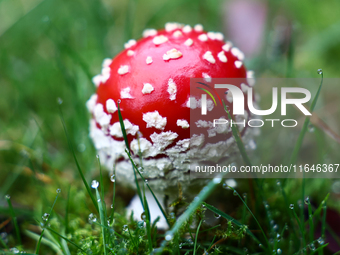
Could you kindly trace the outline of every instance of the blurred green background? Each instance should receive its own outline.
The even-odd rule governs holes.
[[[72,145],[88,180],[99,174],[96,153],[88,136],[88,113],[84,103],[96,90],[90,79],[101,71],[101,61],[107,57],[113,57],[123,49],[123,43],[132,38],[139,39],[146,28],[163,28],[166,22],[173,21],[193,25],[202,23],[206,31],[222,31],[227,39],[238,42],[237,46],[246,53],[246,65],[249,70],[254,70],[257,77],[284,77],[321,78],[315,70],[322,67],[325,77],[339,78],[340,42],[340,1],[334,0],[322,1],[318,0],[302,1],[289,0],[283,1],[209,1],[169,0],[152,1],[131,0],[127,1],[103,0],[0,0],[0,202],[1,212],[6,215],[4,194],[11,194],[15,207],[23,208],[23,213],[43,211],[44,202],[53,200],[56,188],[68,189],[71,183],[75,190],[83,188],[70,151],[60,118],[59,106],[62,110]],[[315,131],[307,134],[299,162],[322,163],[340,163],[340,149],[338,137],[340,129],[340,86],[323,87],[316,111],[320,119],[314,120]],[[276,141],[277,134],[264,131],[257,139],[258,148],[251,155],[255,162],[265,161],[280,163],[288,157],[299,132],[297,128],[291,133],[291,137]],[[309,180],[305,193],[316,197],[320,201],[328,192],[332,193],[331,205],[339,209],[340,185],[334,180]],[[259,85],[256,92],[262,97],[261,105],[268,106],[271,89]],[[250,50],[239,46],[241,37],[258,45]],[[299,180],[294,180],[287,185],[291,191],[299,184]],[[256,25],[260,31],[253,37],[251,28]],[[270,150],[274,143],[283,149],[279,151]],[[300,197],[292,192],[290,200],[294,201]],[[333,136],[326,134],[328,130],[333,130]],[[246,12],[254,13],[250,19]],[[84,201],[80,208],[87,208]],[[322,119],[326,127],[320,125]],[[311,91],[317,91],[314,86]]]

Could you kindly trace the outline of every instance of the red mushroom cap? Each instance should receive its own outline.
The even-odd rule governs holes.
[[[137,156],[139,148],[144,158],[145,171],[150,179],[172,178],[172,176],[178,176],[178,172],[170,171],[174,169],[188,173],[188,167],[182,169],[186,151],[188,151],[190,135],[190,78],[219,78],[247,78],[247,72],[243,64],[244,54],[229,42],[225,42],[222,33],[205,32],[200,24],[193,28],[176,23],[167,23],[164,30],[157,31],[153,29],[145,30],[143,34],[144,38],[138,41],[130,40],[124,45],[125,49],[112,60],[104,59],[102,73],[94,77],[93,81],[98,88],[97,94],[93,95],[87,103],[87,107],[93,115],[90,127],[90,135],[100,156],[103,163],[112,169],[113,162],[117,162],[117,175],[131,182],[133,174],[130,163],[126,161],[125,146],[120,127],[117,109],[117,102],[119,102],[127,133],[129,143],[133,153]],[[138,138],[138,133],[143,136]],[[210,139],[206,137],[206,142]],[[183,153],[183,157],[178,156]],[[164,187],[169,185],[164,183]]]

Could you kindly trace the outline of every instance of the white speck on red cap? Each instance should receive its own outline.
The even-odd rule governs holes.
[[[184,33],[190,33],[192,30],[191,26],[189,25],[185,25],[182,30]]]
[[[97,88],[99,86],[102,80],[102,75],[100,74],[97,75],[92,78],[93,85],[94,84]]]
[[[168,132],[161,132],[160,134],[154,133],[151,135],[150,136],[151,140],[153,141],[154,145],[157,149],[157,150],[161,151],[163,150],[173,142],[178,136],[178,134],[174,132],[170,131],[166,131]]]
[[[123,75],[129,72],[129,66],[127,65],[121,65],[118,70],[118,74],[121,75]]]
[[[232,48],[233,44],[229,41],[227,41],[222,47],[223,50],[227,52]]]
[[[153,42],[155,45],[159,45],[164,43],[168,41],[168,38],[167,37],[163,35],[158,35],[160,36],[156,36],[153,38]]]
[[[198,38],[199,40],[204,42],[208,40],[208,36],[206,34],[202,34],[198,36]]]
[[[178,23],[173,22],[169,22],[165,24],[165,30],[168,32],[170,32],[174,30],[182,27],[182,25]]]
[[[216,36],[215,32],[208,32],[207,35],[209,39],[214,40],[216,39]]]
[[[127,52],[127,56],[131,56],[134,55],[134,51],[132,50],[128,50]]]
[[[203,59],[204,59],[213,64],[216,62],[211,52],[212,51],[208,51],[203,55]]]
[[[150,94],[154,89],[154,87],[149,83],[143,83],[143,87],[142,92],[144,94]]]
[[[218,32],[216,32],[215,35],[216,40],[223,41],[224,39],[224,35],[222,33]]]
[[[188,38],[184,43],[185,45],[189,47],[193,45],[193,40],[190,38]]]
[[[168,88],[167,90],[170,95],[170,100],[172,100],[172,101],[176,99],[177,87],[177,86],[171,77],[168,81]]]
[[[248,91],[248,87],[245,83],[241,83],[241,88],[244,93],[247,93]]]
[[[203,30],[203,26],[201,24],[197,24],[194,26],[194,30],[197,32],[202,32]]]
[[[242,66],[243,62],[241,61],[235,61],[235,64],[236,68],[240,68]]]
[[[143,37],[145,38],[150,36],[154,36],[157,35],[157,30],[155,29],[145,29],[143,32]]]
[[[247,81],[249,85],[250,86],[254,86],[255,84],[255,80],[254,71],[250,70],[251,71],[247,71]]]
[[[186,104],[187,107],[192,109],[196,109],[197,107],[198,102],[195,97],[189,97],[189,98]]]
[[[112,62],[112,59],[110,58],[105,58],[102,63],[102,67],[104,67],[102,68],[110,66]]]
[[[182,55],[182,53],[176,49],[174,48],[168,51],[167,52],[167,53],[163,55],[163,60],[176,59],[181,57]]]
[[[116,104],[112,99],[108,99],[106,102],[106,108],[107,112],[112,113],[113,113],[117,111],[117,108]]]
[[[135,41],[137,40],[131,39],[126,43],[124,44],[124,48],[127,49],[135,45],[136,45],[137,42]]]
[[[130,89],[131,91],[130,87],[128,87],[123,89],[122,89],[120,93],[120,96],[123,100],[124,98],[127,99],[132,99],[133,97],[130,93]]]
[[[217,56],[218,56],[218,59],[222,62],[226,63],[227,61],[227,57],[225,55],[224,51],[220,51],[222,52],[219,52]]]
[[[206,73],[203,72],[202,75],[205,81],[207,82],[211,82],[211,76],[210,76]]]
[[[153,61],[152,57],[150,56],[149,55],[146,59],[146,64],[151,64]]]
[[[136,135],[137,131],[139,131],[139,127],[137,125],[133,125],[128,119],[126,119],[123,121],[126,132],[126,134]],[[109,131],[110,129],[110,135],[115,136],[119,138],[123,138],[123,136],[121,128],[120,122],[117,122],[110,126]]]
[[[145,121],[147,125],[146,127],[149,128],[155,127],[157,129],[163,130],[165,127],[167,123],[167,119],[165,116],[164,118],[160,115],[158,111],[153,111],[155,112],[148,112],[144,114],[143,115],[143,121]]]
[[[173,36],[177,38],[183,36],[182,32],[178,30],[174,32],[173,35]]]
[[[176,123],[178,127],[179,126],[183,128],[184,129],[190,128],[188,127],[190,126],[187,120],[183,119],[178,119]]]
[[[91,95],[90,99],[86,102],[86,106],[89,112],[92,113],[93,113],[94,109],[95,106],[98,98],[98,95],[96,94],[92,94],[94,95]]]
[[[104,109],[102,104],[97,104],[94,109],[94,111],[93,113],[96,121],[100,126],[104,128],[108,126],[110,123],[111,118],[112,116],[104,112]]]
[[[244,60],[244,56],[243,52],[238,49],[237,47],[234,47],[231,49],[231,53],[235,56],[240,60],[242,60],[240,61]]]
[[[152,143],[146,139],[144,138],[140,138],[137,140],[138,139],[133,139],[131,143],[130,142],[130,147],[132,151],[136,154],[138,154],[139,150],[141,152],[143,156],[147,156],[145,155],[149,154],[149,150],[151,149],[152,145]]]

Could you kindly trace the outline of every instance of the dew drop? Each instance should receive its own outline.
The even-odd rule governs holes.
[[[311,133],[315,131],[315,129],[314,125],[310,124],[308,126],[308,131]]]
[[[167,241],[171,241],[173,239],[173,235],[171,233],[167,233],[165,236],[165,240]]]
[[[247,193],[243,193],[243,195],[242,195],[244,200],[248,199],[247,198]]]
[[[97,153],[96,157],[98,160],[100,158],[98,154]]]
[[[101,202],[101,199],[97,199],[97,202]]]
[[[276,254],[282,254],[282,250],[279,248],[278,247]]]
[[[294,204],[290,204],[289,208],[293,210],[294,208]]]
[[[277,234],[276,239],[277,237],[277,242],[280,242],[281,240],[281,235],[279,234]]]
[[[51,214],[45,213],[44,213],[42,217],[43,221],[47,221],[50,215]]]
[[[286,222],[284,229],[287,230],[289,229],[288,224]]]
[[[61,189],[59,188],[55,191],[59,194],[61,191]]]
[[[63,102],[63,100],[62,99],[58,97],[57,100],[57,101],[60,106]]]
[[[114,183],[115,181],[115,175],[113,173],[110,177],[110,181]]]
[[[87,149],[86,148],[85,144],[81,143],[79,144],[78,144],[77,149],[79,152],[83,152]]]
[[[220,177],[216,177],[213,179],[213,183],[216,184],[220,184],[222,180],[222,178]]]
[[[123,231],[128,231],[128,226],[126,225],[123,226]]]
[[[8,195],[5,195],[5,199],[8,200],[10,199],[10,195],[6,194]]]
[[[311,243],[310,246],[309,246],[312,251],[314,251],[316,249],[314,243]]]
[[[318,69],[317,72],[317,73],[321,75],[322,73],[323,75],[323,73],[322,69]]]
[[[217,220],[218,219],[222,216],[218,214],[214,214],[214,216]]]
[[[175,213],[173,212],[171,212],[169,216],[170,216],[170,219],[175,220],[176,218]]]
[[[144,221],[146,221],[146,213],[144,211],[141,215],[141,219]]]
[[[11,248],[10,251],[11,252],[15,254],[18,254],[20,251],[16,248]]]
[[[144,168],[142,167],[138,167],[138,170],[142,175],[144,171]]]
[[[148,180],[146,179],[145,178],[145,183],[148,184]]]
[[[93,189],[97,189],[99,185],[99,182],[97,180],[93,180],[91,184],[91,186]]]
[[[261,248],[262,250],[263,246],[260,242],[259,247],[260,248]]]
[[[90,224],[91,224],[97,221],[97,220],[96,216],[92,213],[90,215],[89,213],[88,220]]]
[[[276,186],[281,186],[281,183],[278,179],[276,183],[278,185]]]
[[[324,239],[321,237],[320,236],[317,240],[317,242],[321,245],[325,244],[324,243]]]
[[[112,203],[110,207],[112,210],[114,206]]]
[[[117,102],[119,105],[121,103],[121,99],[118,99]]]
[[[237,196],[238,194],[236,190],[234,190],[233,193],[234,196]]]
[[[307,203],[307,205],[310,204],[310,200],[309,197],[306,197],[304,201],[306,205]]]

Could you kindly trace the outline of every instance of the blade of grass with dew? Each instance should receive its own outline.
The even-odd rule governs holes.
[[[310,117],[308,116],[307,116],[304,122],[303,126],[296,143],[291,156],[290,161],[290,165],[294,164],[296,162],[300,148],[301,148],[304,137],[308,129],[308,126],[310,121]],[[323,73],[324,72],[320,71],[321,77],[321,81],[317,92],[313,100],[310,109],[311,114],[314,110],[316,104],[322,87],[323,81]]]
[[[151,221],[150,212],[147,200],[145,194],[145,188],[144,191],[143,197],[144,201],[144,210],[146,218],[146,225],[148,241],[149,251],[152,252],[153,247],[152,243],[151,230]]]
[[[98,204],[99,205],[99,209],[100,211],[100,206],[99,204],[101,204],[102,208],[104,208],[103,212],[104,214],[105,224],[107,224],[107,219],[106,204],[104,200],[104,183],[103,179],[102,170],[100,159],[101,158],[97,157],[99,166],[100,174],[100,180],[101,194],[101,198],[102,198]],[[106,229],[103,229],[104,233],[105,239],[106,237],[105,243],[108,243],[108,237]],[[98,202],[98,198],[97,196],[97,200]]]
[[[305,235],[304,237],[305,232],[301,222],[300,222],[299,218],[296,213],[294,208],[291,210],[293,210],[293,214],[298,224],[300,230],[302,241],[302,247],[305,247],[306,246]]]
[[[69,215],[70,201],[70,197],[71,185],[70,185],[68,190],[66,203],[65,218],[65,229],[66,233],[69,233]]]
[[[122,116],[120,108],[120,103],[119,101],[117,102],[118,114],[119,120],[122,132],[126,147],[126,153],[129,155],[131,151],[130,150],[129,144],[128,141],[125,127]],[[139,196],[143,209],[145,210],[142,196],[140,187],[138,181],[136,173],[136,168],[133,166],[134,177],[137,191],[138,196]]]
[[[49,219],[49,218],[51,215],[53,211],[55,205],[57,201],[58,197],[60,193],[57,193],[57,194],[52,206],[45,223],[43,224],[46,226],[47,226]],[[40,238],[37,243],[36,248],[35,254],[39,254],[40,247],[41,241],[43,237],[45,230],[45,229],[44,227],[41,233]]]
[[[213,206],[206,203],[202,203],[206,208],[215,213],[222,216],[224,218],[228,220],[228,221],[232,221],[236,226],[240,227],[240,228],[245,226],[245,225],[241,223],[232,217],[216,208]],[[261,243],[251,231],[247,228],[246,231],[247,234],[252,237],[254,241],[255,241],[259,244]]]
[[[310,230],[309,228],[310,240],[308,241],[312,242],[314,238],[314,224],[313,220],[312,207],[310,201],[308,201],[308,216],[309,226]]]
[[[252,216],[256,222],[261,231],[266,242],[268,250],[270,248],[270,244],[265,233],[256,217],[255,216],[248,206],[244,201],[237,191],[234,188],[230,187],[234,194],[235,194],[236,191],[236,193],[239,198],[245,206]]]
[[[200,220],[200,221],[197,228],[195,239],[194,246],[194,250],[193,254],[196,255],[196,251],[198,238],[199,230],[202,223],[202,220]]]
[[[56,244],[49,240],[44,237],[43,237],[41,241],[41,243],[49,247],[57,253],[55,254],[62,255],[63,255],[63,253],[60,247],[56,245]],[[28,230],[24,230],[23,233],[30,238],[37,241],[40,239],[40,235],[37,234]],[[35,255],[38,253],[34,253]]]
[[[70,137],[69,137],[65,122],[63,117],[62,110],[60,104],[59,105],[59,111],[60,117],[64,130],[68,143],[69,147],[71,151],[77,167],[77,169],[81,177],[87,191],[87,192],[91,199],[93,204],[98,212],[99,212],[98,204],[96,202],[95,198],[92,193],[90,187],[87,182],[80,166],[74,151],[71,141]]]
[[[106,217],[105,219],[105,214],[103,206],[102,199],[98,190],[98,187],[96,187],[95,190],[98,204],[100,220],[101,221],[101,225],[105,226],[107,222]],[[103,245],[104,255],[107,255],[106,238],[106,234],[105,236],[106,231],[105,228],[102,227],[102,231]]]
[[[74,246],[86,254],[88,253],[79,246],[78,245],[67,238],[63,236],[54,230],[49,227],[46,228],[54,234],[58,236]]]
[[[115,203],[116,186],[116,180],[115,182],[116,174],[116,165],[114,165],[113,170],[114,179],[113,184],[113,195],[111,208],[112,210],[111,209],[111,214],[110,218],[111,220],[110,225],[113,226],[114,220]]]
[[[209,182],[199,193],[191,203],[188,207],[186,211],[179,217],[173,226],[170,230],[166,232],[165,240],[163,240],[159,248],[152,253],[161,254],[165,247],[168,242],[171,241],[175,233],[179,232],[178,231],[194,212],[198,206],[200,206],[202,203],[211,193],[216,187],[217,185],[221,183],[222,179],[223,176],[219,177],[216,177]]]
[[[9,207],[10,212],[14,225],[17,238],[17,239],[19,243],[20,246],[22,244],[21,239],[20,232],[18,224],[16,215],[13,208],[10,197],[9,196],[5,196],[6,199]]]
[[[3,247],[8,250],[9,248],[3,239],[4,238],[0,238],[0,242]]]
[[[171,226],[166,213],[151,188],[136,166],[136,165],[132,158],[130,154],[128,152],[128,156],[134,168],[137,171],[144,183],[146,183],[146,185],[154,198],[165,219],[169,227],[171,227]]]
[[[248,156],[244,145],[240,137],[240,134],[238,129],[237,126],[233,125],[231,125],[232,133],[236,142],[240,152],[244,161],[248,166],[252,166],[251,162]],[[224,100],[222,100],[224,108],[227,114],[229,119],[231,120],[232,118],[229,111],[228,110],[225,104]]]

